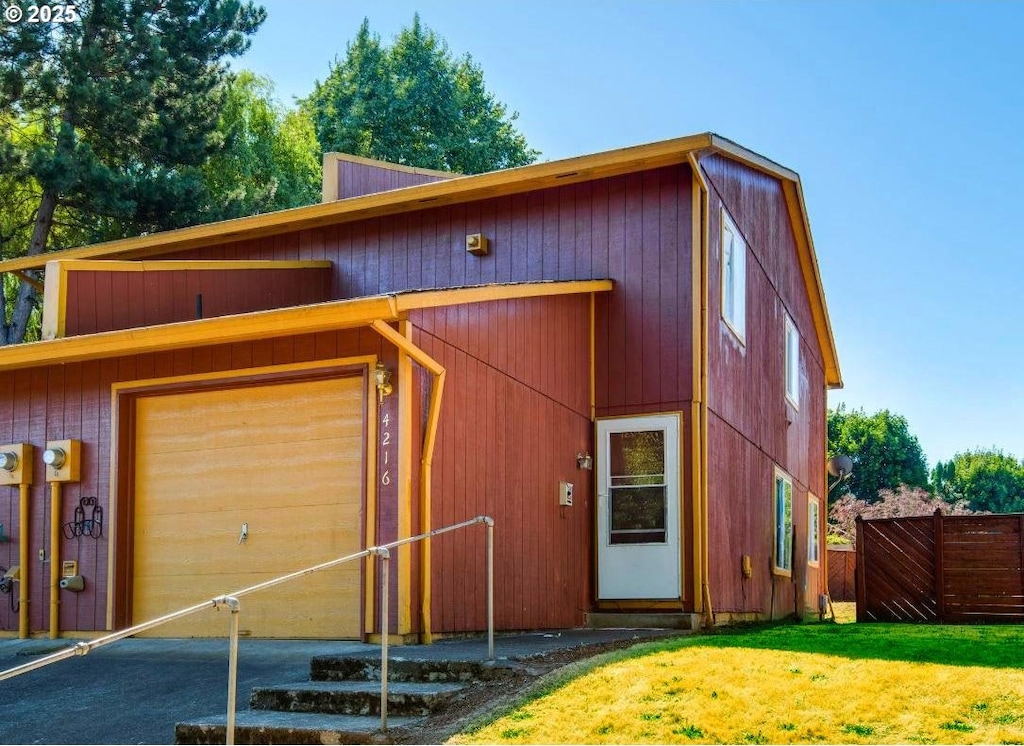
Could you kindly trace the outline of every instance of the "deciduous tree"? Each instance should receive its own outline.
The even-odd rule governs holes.
[[[876,502],[881,490],[895,490],[902,486],[928,488],[928,470],[924,455],[917,437],[910,433],[907,421],[903,416],[884,410],[868,415],[862,410],[848,410],[841,405],[828,413],[828,456],[846,454],[853,459],[854,464],[851,477],[833,491],[832,500],[850,493],[868,503]]]
[[[973,509],[997,513],[1024,512],[1024,465],[1017,459],[996,449],[968,451],[956,454],[950,461],[938,463],[932,475],[941,475],[941,482],[936,479],[936,491],[948,501],[963,500]]]
[[[218,123],[218,130],[224,139],[224,148],[209,159],[201,169],[209,195],[208,220],[226,219],[311,204],[319,201],[321,185],[321,154],[312,123],[304,110],[286,110],[275,100],[272,82],[247,71],[242,71],[230,79]]]

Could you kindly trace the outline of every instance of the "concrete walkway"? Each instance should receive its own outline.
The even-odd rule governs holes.
[[[227,708],[228,648],[227,639],[126,639],[83,656],[65,660],[0,683],[0,744],[153,744],[173,742],[175,722],[205,717]],[[379,657],[379,647],[355,642],[271,640],[241,640],[239,648],[238,709],[247,709],[251,687],[308,679],[311,658],[319,655]],[[679,634],[671,630],[569,630],[497,636],[496,658],[520,660],[568,649]],[[487,657],[485,639],[443,641],[431,646],[391,646],[391,659],[481,660]],[[0,669],[7,670],[74,644],[72,640],[0,640]]]

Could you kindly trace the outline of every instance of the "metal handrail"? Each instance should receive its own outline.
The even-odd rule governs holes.
[[[85,655],[93,650],[210,608],[226,608],[230,613],[230,633],[229,672],[226,729],[226,744],[234,744],[237,672],[237,657],[240,604],[239,597],[263,590],[352,561],[375,555],[381,559],[380,587],[381,645],[381,731],[387,731],[389,607],[389,576],[390,550],[408,544],[481,523],[486,524],[488,660],[494,660],[493,517],[478,516],[472,519],[386,544],[367,548],[362,551],[281,576],[228,594],[218,596],[206,601],[92,640],[79,642],[65,649],[19,666],[0,672],[0,682],[72,657]]]

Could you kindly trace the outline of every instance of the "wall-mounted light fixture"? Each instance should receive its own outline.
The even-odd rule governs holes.
[[[385,396],[393,394],[393,386],[391,382],[391,372],[382,364],[378,362],[375,367],[373,375],[375,385],[378,392],[378,400],[381,404]]]
[[[489,252],[489,243],[487,237],[479,233],[474,234],[468,234],[466,237],[466,249],[468,253],[477,256],[486,256]]]
[[[582,470],[592,470],[593,466],[593,457],[588,453],[578,453],[576,457],[578,468]]]

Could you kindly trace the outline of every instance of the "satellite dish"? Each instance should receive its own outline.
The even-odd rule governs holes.
[[[848,455],[838,455],[828,460],[827,467],[830,475],[841,480],[852,474],[853,468],[853,461]]]

